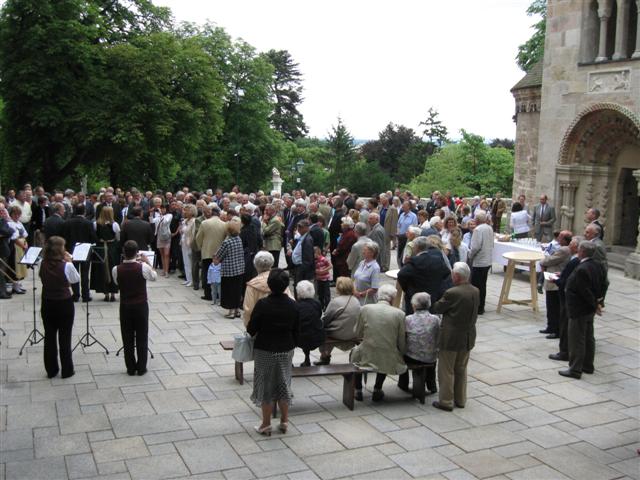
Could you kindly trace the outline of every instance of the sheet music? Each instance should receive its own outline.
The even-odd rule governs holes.
[[[149,262],[152,267],[154,266],[155,256],[155,252],[151,250],[149,251],[140,250],[138,253],[140,255],[145,255],[147,258]]]
[[[25,265],[33,265],[39,261],[39,258],[43,248],[37,247],[29,247],[22,258],[19,263]]]
[[[74,262],[84,262],[88,261],[89,255],[93,244],[87,243],[78,243],[74,248],[72,256]]]

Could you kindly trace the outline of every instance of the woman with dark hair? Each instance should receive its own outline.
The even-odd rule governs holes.
[[[45,369],[49,378],[55,377],[61,369],[61,378],[67,378],[74,375],[71,345],[71,337],[75,313],[70,284],[80,282],[80,276],[73,264],[71,255],[65,249],[65,240],[58,236],[53,236],[48,239],[43,252],[43,260],[41,264],[39,273],[42,283],[41,315],[45,332],[44,337],[44,361]],[[60,351],[60,368],[58,364],[58,343]]]
[[[272,293],[257,302],[247,326],[247,332],[255,338],[254,347],[254,379],[251,400],[262,409],[262,423],[254,429],[262,435],[271,436],[271,418],[273,403],[277,402],[281,413],[280,432],[286,433],[288,426],[288,412],[293,394],[291,390],[291,372],[294,350],[299,338],[299,311],[295,302],[284,292],[289,284],[289,276],[286,270],[275,269],[270,272],[267,283]]]
[[[512,211],[510,219],[510,228],[515,238],[525,238],[529,236],[531,218],[527,211],[523,209],[523,205],[518,202],[514,202],[512,206]]]
[[[113,267],[120,263],[120,226],[114,219],[114,211],[112,207],[104,206],[100,211],[98,219],[94,224],[98,241],[95,250],[100,258],[93,262],[91,268],[91,289],[99,293],[104,293],[105,296],[104,301],[115,302],[115,295],[118,291],[118,286],[113,280],[111,273]]]
[[[225,318],[240,318],[239,310],[242,304],[241,298],[244,284],[243,280],[245,269],[244,255],[242,242],[239,236],[241,222],[239,218],[234,217],[227,222],[226,230],[228,235],[214,256],[213,261],[214,264],[221,264],[221,306],[229,310]]]

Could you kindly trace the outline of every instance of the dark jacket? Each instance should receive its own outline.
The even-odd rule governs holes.
[[[37,230],[44,231],[44,224],[46,220],[50,217],[50,210],[48,206],[41,207],[37,203],[33,202],[32,205],[32,216],[31,221],[32,225],[31,227],[33,232]],[[43,218],[43,209],[44,211],[44,221]]]
[[[66,244],[66,250],[71,253],[77,243],[95,243],[97,239],[92,223],[83,216],[76,215],[65,221],[63,228],[63,234]]]
[[[571,259],[563,269],[560,274],[558,280],[554,281],[561,295],[564,295],[565,287],[566,287],[566,283],[571,274],[580,262],[580,259],[576,256]]]
[[[397,279],[405,294],[406,303],[411,310],[410,303],[411,298],[415,293],[422,292],[430,293],[432,305],[436,303],[442,296],[445,290],[451,286],[451,271],[446,264],[441,251],[436,248],[432,247],[410,258],[402,267],[398,273]],[[406,311],[409,315],[412,311]]]
[[[54,214],[47,218],[44,224],[44,231],[46,239],[47,239],[53,236],[59,236],[64,237],[64,227],[65,221],[59,214]]]
[[[123,224],[120,237],[120,242],[123,247],[126,241],[131,240],[136,241],[139,250],[148,250],[150,246],[154,244],[154,230],[152,225],[148,222],[139,218],[134,217]]]
[[[13,228],[9,227],[8,223],[4,218],[0,218],[0,258],[6,259],[10,254],[10,250],[9,243],[10,239],[13,234]],[[0,292],[0,294],[4,294],[4,292]]]
[[[304,236],[301,248],[301,258],[302,262],[300,265],[296,265],[296,281],[306,280],[313,281],[315,277],[315,266],[314,251],[313,249],[314,245],[313,240],[310,234]]]
[[[123,219],[122,213],[122,209],[120,205],[117,201],[113,201],[111,205],[112,209],[113,207],[114,218],[117,223],[121,224]],[[95,218],[99,218],[100,213],[105,204],[101,203],[95,208]]]
[[[595,314],[598,305],[602,304],[606,290],[606,274],[601,263],[597,262],[590,258],[580,261],[568,279],[565,288],[565,295],[568,318],[577,318],[583,316]]]
[[[271,294],[256,303],[246,330],[251,336],[255,336],[254,348],[274,352],[286,352],[294,349],[298,341],[300,328],[299,311],[294,301],[287,294]]]
[[[310,228],[309,233],[313,241],[313,246],[321,249],[322,250],[324,246],[324,232],[322,228],[317,224],[313,224]]]
[[[325,337],[322,318],[322,309],[321,304],[315,299],[309,298],[307,299],[302,299],[297,302],[297,307],[299,311],[300,319],[300,335],[297,343],[297,347],[307,350],[314,350],[324,343]]]
[[[448,289],[439,301],[434,304],[432,310],[436,313],[443,314],[440,330],[439,341],[439,349],[447,351],[470,351],[475,346],[477,313],[479,302],[479,290],[468,282]]]

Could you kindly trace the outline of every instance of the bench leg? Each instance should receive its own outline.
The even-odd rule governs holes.
[[[413,397],[418,399],[421,404],[425,404],[426,390],[426,368],[417,368],[412,371],[413,393]]]
[[[238,381],[240,385],[243,385],[244,381],[243,374],[243,363],[241,362],[237,362],[236,360],[235,365],[235,377],[237,381]]]
[[[350,410],[354,410],[355,384],[355,373],[348,373],[343,375],[343,404]]]

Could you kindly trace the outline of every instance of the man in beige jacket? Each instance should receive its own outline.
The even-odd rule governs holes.
[[[226,236],[226,224],[220,219],[218,210],[214,210],[212,217],[202,222],[195,237],[196,243],[201,252],[201,261],[202,265],[201,276],[201,280],[204,291],[204,296],[200,297],[204,300],[211,301],[212,299],[210,286],[207,282],[207,275],[208,269],[212,262],[212,259],[220,247]]]

